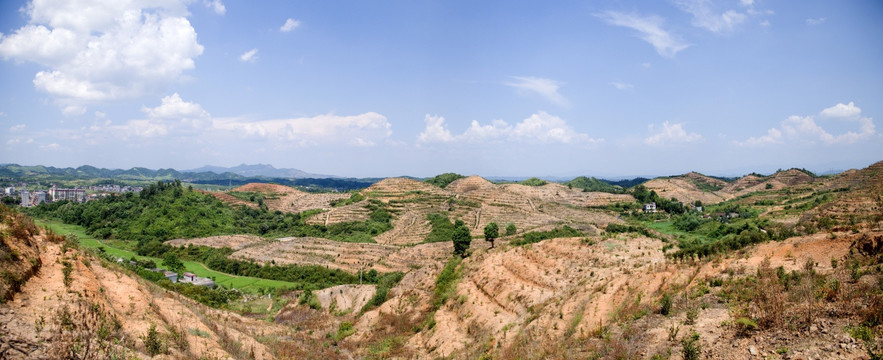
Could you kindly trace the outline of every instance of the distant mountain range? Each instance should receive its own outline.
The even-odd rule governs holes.
[[[309,173],[298,169],[290,168],[277,168],[268,164],[256,164],[252,165],[246,164],[242,164],[234,167],[204,166],[196,169],[188,170],[182,170],[181,173],[197,173],[212,172],[218,174],[231,173],[247,177],[291,178],[339,178],[338,176],[317,174]]]
[[[107,169],[86,165],[75,168],[60,168],[39,165],[33,166],[24,166],[16,164],[0,164],[0,177],[17,178],[27,177],[36,179],[51,180],[70,180],[99,178],[125,180],[147,181],[179,179],[193,181],[241,180],[258,178],[279,179],[308,178],[323,179],[340,178],[336,176],[313,174],[296,169],[277,169],[270,165],[259,164],[255,165],[248,165],[244,164],[230,168],[207,166],[198,169],[179,171],[171,168],[154,170],[141,167],[136,167],[129,169]]]

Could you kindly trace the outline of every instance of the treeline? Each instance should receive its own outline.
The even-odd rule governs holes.
[[[89,234],[102,239],[110,238],[137,241],[140,247],[151,241],[163,241],[176,238],[190,238],[243,233],[270,236],[307,236],[327,238],[341,241],[374,242],[372,237],[390,229],[391,216],[382,203],[372,202],[366,205],[371,212],[369,221],[338,223],[328,226],[307,224],[305,220],[319,211],[315,210],[301,213],[288,213],[243,207],[231,208],[212,196],[185,187],[177,180],[173,182],[160,182],[147,186],[140,194],[126,193],[84,203],[77,203],[64,201],[45,204],[26,210],[31,216],[57,219],[67,223],[83,226]]]
[[[213,270],[233,275],[253,277],[295,283],[293,290],[315,290],[337,285],[359,283],[359,276],[339,269],[332,269],[315,265],[298,265],[294,264],[278,265],[273,262],[263,265],[255,262],[232,259],[228,256],[234,252],[229,248],[215,248],[204,246],[195,246],[191,244],[187,246],[175,247],[152,240],[148,245],[138,249],[138,255],[167,259],[171,254],[176,258],[199,262]],[[364,273],[361,280],[364,283],[378,283],[382,282],[386,285],[390,284],[391,279],[398,279],[393,282],[397,283],[401,278],[401,273],[379,273],[373,269]]]

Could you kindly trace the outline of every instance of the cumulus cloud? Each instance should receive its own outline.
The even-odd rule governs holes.
[[[290,32],[297,28],[301,25],[300,21],[289,18],[285,21],[285,22],[280,28],[281,33],[282,32]]]
[[[11,132],[18,132],[22,131],[26,128],[26,124],[18,124],[10,127],[9,130]]]
[[[651,44],[660,55],[666,57],[673,57],[679,52],[691,46],[679,37],[670,33],[662,28],[664,22],[663,18],[656,16],[643,16],[636,14],[631,14],[614,11],[609,11],[595,15],[610,24],[630,28],[637,31],[640,38],[645,41]]]
[[[150,118],[167,119],[182,119],[207,118],[211,115],[198,104],[184,101],[177,92],[161,99],[161,105],[153,108],[142,107],[142,111]]]
[[[454,135],[448,130],[443,117],[427,115],[425,119],[426,127],[424,131],[418,135],[418,143],[446,143],[450,142],[479,143],[504,140],[508,141],[528,143],[595,143],[603,140],[591,138],[586,134],[575,132],[563,119],[541,111],[514,125],[510,125],[502,120],[494,120],[488,125],[482,125],[477,121],[472,121],[469,128],[460,135]]]
[[[820,115],[827,117],[836,117],[843,118],[859,116],[861,113],[861,109],[855,106],[853,101],[847,104],[839,103],[831,107],[825,109],[821,111]]]
[[[697,27],[703,28],[716,33],[728,32],[733,30],[738,25],[744,22],[747,18],[746,14],[732,10],[728,10],[721,12],[715,10],[714,5],[710,0],[677,0],[673,2],[684,11],[692,15],[692,24]],[[743,6],[751,6],[753,3],[742,2]]]
[[[46,68],[36,73],[33,82],[36,88],[61,100],[64,105],[93,101],[100,101],[136,97],[180,79],[184,71],[194,68],[194,59],[203,53],[203,46],[197,42],[196,32],[188,20],[187,1],[172,0],[161,2],[114,1],[101,3],[84,0],[43,0],[30,3],[25,12],[29,19],[27,24],[13,33],[0,37],[0,57],[10,60],[33,62]]]
[[[454,138],[444,123],[444,118],[440,116],[426,114],[424,120],[426,124],[425,130],[418,135],[418,142],[422,143],[445,142],[450,142],[454,140]]]
[[[654,134],[644,139],[645,144],[657,146],[687,143],[692,143],[702,140],[702,136],[696,133],[688,133],[684,128],[682,123],[671,124],[667,121],[664,121],[660,130]],[[651,132],[656,131],[656,127],[652,124],[648,127]]]
[[[767,135],[756,137],[751,137],[744,141],[736,141],[736,145],[747,146],[759,146],[778,143],[785,143],[786,140],[791,141],[813,143],[820,142],[828,145],[849,144],[873,137],[876,133],[875,125],[870,117],[861,117],[861,110],[851,102],[847,104],[839,103],[820,112],[821,117],[840,121],[856,123],[858,127],[857,131],[848,131],[838,135],[832,134],[817,123],[813,116],[803,116],[793,115],[782,121],[779,128],[769,129]]]
[[[256,138],[282,142],[303,146],[333,145],[337,144],[363,146],[371,146],[388,138],[391,134],[391,125],[383,115],[371,112],[350,116],[341,116],[330,114],[301,118],[254,121],[248,121],[237,119],[212,119],[212,128],[217,131],[225,132],[238,136],[248,138]]]
[[[782,132],[776,128],[772,128],[768,130],[767,134],[762,136],[756,137],[751,137],[743,142],[735,142],[740,145],[753,146],[759,146],[763,145],[781,143],[782,141]]]
[[[256,61],[258,57],[255,55],[258,53],[258,49],[252,49],[240,55],[240,61],[245,62],[250,62],[252,63]]]
[[[224,15],[226,12],[226,8],[222,1],[218,0],[204,0],[204,2],[203,2],[205,6],[211,8],[216,14],[220,15]]]
[[[524,93],[526,93],[538,95],[555,104],[561,106],[568,106],[569,104],[568,100],[559,93],[558,89],[563,84],[557,81],[549,79],[536,77],[522,77],[512,76],[510,77],[516,81],[503,83],[506,85],[515,88]]]

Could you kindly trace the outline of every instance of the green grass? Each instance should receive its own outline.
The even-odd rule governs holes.
[[[216,283],[225,287],[238,289],[246,292],[255,293],[261,288],[275,289],[282,287],[295,287],[296,284],[289,282],[231,275],[209,269],[201,263],[193,261],[182,261],[186,271],[201,277],[213,278]],[[75,225],[65,224],[57,221],[34,219],[38,225],[48,227],[58,234],[65,234],[72,233],[78,236],[81,247],[93,249],[104,248],[106,253],[116,257],[120,257],[128,260],[133,257],[137,259],[149,259],[154,261],[158,267],[163,268],[162,259],[153,257],[141,256],[131,251],[114,247],[87,234],[83,227]]]

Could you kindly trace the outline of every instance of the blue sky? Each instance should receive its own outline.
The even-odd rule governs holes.
[[[586,2],[363,1],[257,2],[210,0],[97,1],[71,0],[0,2],[0,163],[72,166],[175,168],[262,163],[342,176],[429,176],[448,171],[489,176],[603,176],[668,175],[694,171],[717,175],[738,175],[753,171],[769,173],[779,168],[804,167],[817,172],[863,167],[883,159],[883,134],[877,127],[883,115],[883,3],[877,1],[721,1],[699,0]]]

